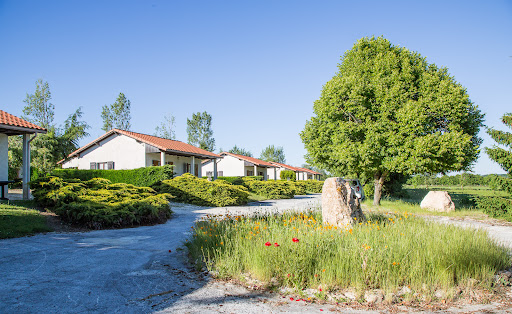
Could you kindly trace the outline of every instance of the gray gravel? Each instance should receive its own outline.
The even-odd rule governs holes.
[[[189,237],[194,222],[205,214],[244,214],[256,212],[274,213],[289,210],[300,211],[318,207],[319,195],[297,197],[291,200],[267,201],[238,207],[210,208],[179,204],[172,204],[173,216],[167,223],[160,225],[127,229],[66,233],[50,233],[14,239],[0,240],[0,313],[80,313],[84,312],[133,313],[157,312],[178,313],[293,313],[331,311],[358,313],[363,311],[354,309],[292,301],[279,295],[265,294],[232,284],[211,280],[205,275],[191,269],[182,243]],[[490,234],[512,247],[512,227],[492,226],[475,222],[462,224],[488,229]],[[452,311],[497,311],[496,304],[473,306],[459,309],[453,307]],[[443,222],[452,223],[449,219],[441,218]]]

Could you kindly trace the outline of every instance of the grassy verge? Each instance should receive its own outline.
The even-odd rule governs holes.
[[[187,245],[192,256],[199,264],[203,263],[220,278],[231,278],[240,279],[241,274],[249,273],[252,278],[265,282],[271,282],[278,287],[284,286],[295,288],[297,292],[306,289],[317,289],[317,293],[352,288],[363,291],[377,288],[392,294],[404,286],[432,297],[437,289],[453,289],[459,287],[477,286],[481,288],[490,288],[494,274],[499,270],[509,266],[510,260],[507,250],[490,239],[485,232],[461,229],[456,227],[431,223],[407,214],[386,216],[379,214],[370,214],[368,223],[345,228],[322,225],[321,213],[313,212],[305,214],[287,214],[275,216],[247,217],[239,216],[218,220],[211,218],[198,222],[192,239]]]
[[[44,232],[53,231],[47,225],[45,217],[41,215],[39,211],[27,208],[34,204],[31,202],[22,201],[14,203],[18,205],[9,205],[5,203],[0,203],[0,239],[19,237],[33,234],[39,232]]]

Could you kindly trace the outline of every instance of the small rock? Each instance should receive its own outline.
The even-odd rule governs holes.
[[[375,290],[371,291],[366,291],[365,294],[365,299],[367,303],[372,304],[377,303],[381,303],[384,298],[384,295],[382,291],[380,290]]]
[[[344,293],[343,294],[346,299],[348,299],[354,301],[357,299],[357,294],[353,291],[348,291]]]
[[[446,297],[446,292],[443,290],[439,289],[437,290],[436,290],[434,294],[436,298],[441,299],[445,299]]]
[[[401,290],[397,292],[397,294],[396,295],[400,297],[401,296],[411,293],[413,291],[407,286],[403,286]]]

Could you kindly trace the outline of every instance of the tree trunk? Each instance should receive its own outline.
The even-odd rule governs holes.
[[[380,206],[380,202],[382,194],[382,190],[385,179],[385,174],[382,174],[379,172],[374,175],[374,198],[373,205],[376,206]]]

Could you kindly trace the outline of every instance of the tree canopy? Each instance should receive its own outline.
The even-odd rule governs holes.
[[[122,92],[118,96],[118,97],[114,103],[109,106],[105,104],[102,108],[101,116],[103,120],[103,125],[102,130],[107,132],[113,128],[116,128],[124,130],[130,130],[131,126],[131,103]]]
[[[250,151],[246,150],[243,148],[237,147],[236,144],[233,148],[228,151],[229,152],[235,154],[241,155],[244,156],[253,157],[252,153]]]
[[[174,140],[175,138],[175,118],[172,114],[168,114],[164,116],[164,120],[160,125],[155,128],[155,136],[156,136],[167,139]]]
[[[44,174],[50,173],[57,165],[58,161],[65,158],[73,151],[79,147],[79,140],[89,135],[86,130],[90,127],[87,123],[81,120],[83,114],[81,106],[65,120],[63,126],[59,127],[53,122],[54,112],[54,105],[50,103],[51,95],[49,84],[40,79],[36,83],[36,89],[34,94],[27,94],[25,101],[26,105],[23,109],[24,116],[23,118],[46,128],[48,133],[36,136],[31,143],[31,166],[36,168],[40,172]],[[15,176],[22,163],[22,139],[18,136],[11,136],[9,139],[9,172],[11,177]]]
[[[199,112],[193,114],[191,119],[187,119],[187,125],[188,143],[197,146],[202,149],[212,152],[215,148],[215,140],[213,137],[213,132],[211,124],[212,122],[212,116],[205,111],[201,113]]]
[[[490,159],[491,159],[497,163],[510,175],[512,175],[512,133],[502,131],[490,128],[486,131],[496,143],[504,146],[508,149],[504,149],[496,145],[491,148],[485,148],[485,150]],[[502,116],[502,122],[508,127],[512,129],[512,113],[507,113]]]
[[[287,161],[286,160],[283,147],[275,147],[274,145],[270,145],[264,149],[263,150],[260,155],[259,159],[266,161],[271,161],[280,163],[284,163]]]
[[[449,171],[469,170],[478,156],[481,140],[477,135],[483,121],[483,115],[478,108],[470,99],[466,90],[449,75],[448,70],[429,63],[418,53],[392,44],[385,38],[364,38],[357,41],[351,50],[347,51],[342,58],[335,76],[324,85],[320,98],[314,104],[314,115],[300,134],[307,151],[306,162],[339,175],[352,175],[373,178],[375,186],[374,203],[379,206],[383,182],[390,173],[414,174],[421,173],[443,173]]]

